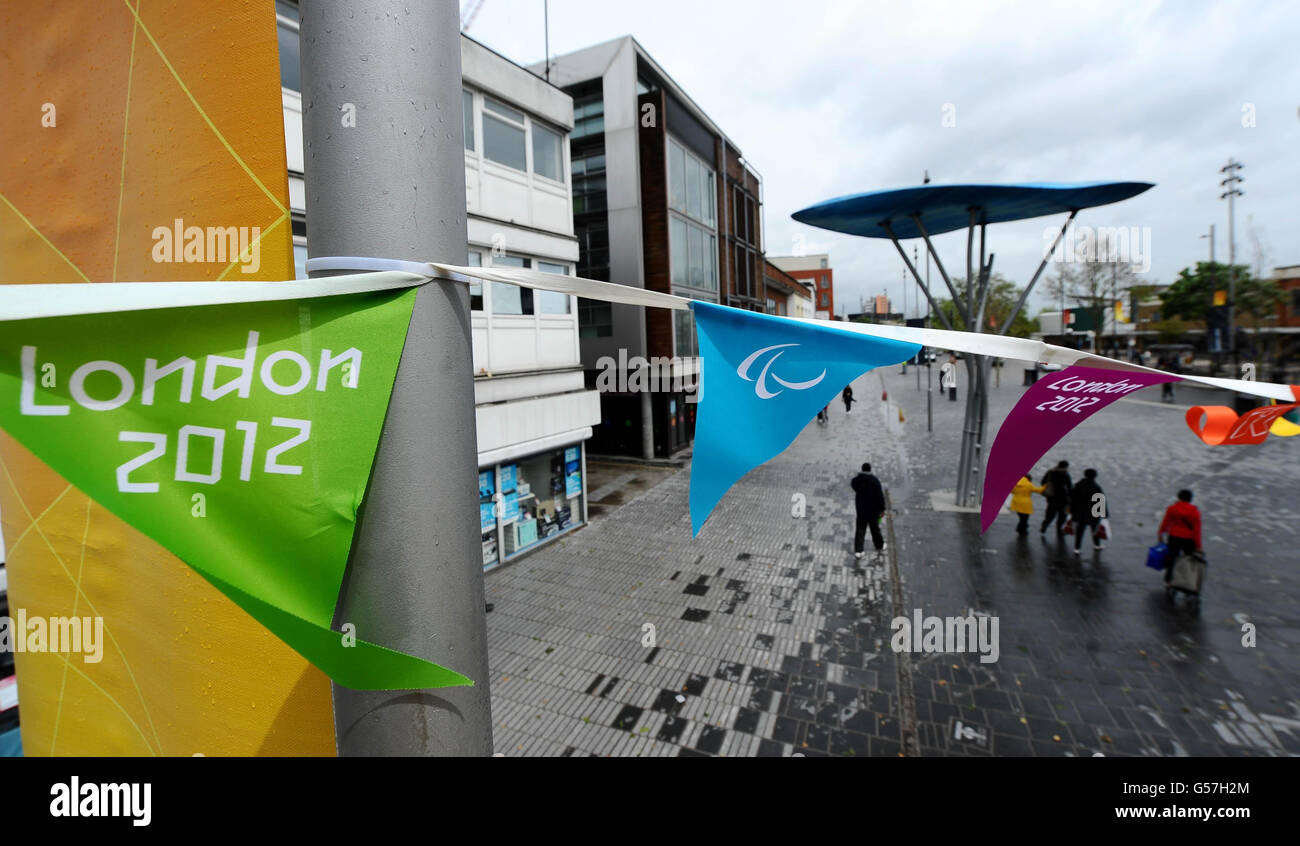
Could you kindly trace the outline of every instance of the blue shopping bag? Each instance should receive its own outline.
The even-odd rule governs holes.
[[[1161,542],[1149,548],[1148,556],[1145,564],[1152,569],[1161,570],[1165,569],[1169,551],[1168,544]]]

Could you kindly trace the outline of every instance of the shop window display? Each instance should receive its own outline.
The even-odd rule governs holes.
[[[582,520],[581,448],[574,446],[543,453],[500,466],[500,486],[504,505],[502,514],[504,555],[507,560],[532,546],[578,525]]]
[[[483,565],[486,569],[499,563],[495,503],[496,484],[494,468],[479,471],[479,483],[480,515]]]

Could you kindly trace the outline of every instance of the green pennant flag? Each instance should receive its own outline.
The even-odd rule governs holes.
[[[415,689],[474,684],[460,673],[330,628],[416,294],[409,289],[301,299],[0,321],[0,427],[83,492],[175,554],[259,622],[339,684],[355,689]]]

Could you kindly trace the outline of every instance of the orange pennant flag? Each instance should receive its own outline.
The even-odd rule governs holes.
[[[1286,405],[1272,405],[1259,407],[1239,416],[1234,410],[1225,406],[1196,406],[1188,410],[1185,420],[1193,432],[1208,445],[1241,445],[1262,443],[1272,431],[1281,436],[1290,436],[1289,427],[1279,427],[1275,425],[1285,414],[1300,407],[1300,386],[1290,386],[1298,402]]]

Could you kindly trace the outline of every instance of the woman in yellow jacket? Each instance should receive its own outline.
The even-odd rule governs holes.
[[[1023,535],[1028,533],[1028,525],[1030,516],[1033,512],[1032,494],[1044,492],[1044,486],[1034,484],[1030,476],[1026,473],[1016,484],[1012,492],[1010,510],[1018,515],[1017,533]]]

